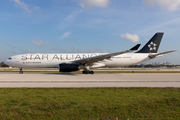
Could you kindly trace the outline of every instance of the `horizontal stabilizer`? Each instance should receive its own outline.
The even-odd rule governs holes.
[[[152,59],[158,56],[169,53],[174,52],[177,50],[172,50],[174,51],[169,51],[161,53],[155,54],[151,54],[148,56],[151,60]]]

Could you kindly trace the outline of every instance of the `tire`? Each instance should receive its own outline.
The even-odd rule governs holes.
[[[89,71],[90,74],[94,74],[94,71]]]
[[[23,74],[23,71],[18,72],[21,74]]]
[[[88,74],[89,72],[90,71],[85,71],[85,74]]]

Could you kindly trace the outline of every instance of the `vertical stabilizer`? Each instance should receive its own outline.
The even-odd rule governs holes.
[[[137,52],[138,53],[157,53],[159,46],[161,42],[161,40],[163,36],[164,33],[156,33],[148,42],[142,49]]]

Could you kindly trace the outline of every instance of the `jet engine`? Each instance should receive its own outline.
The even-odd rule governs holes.
[[[69,72],[76,71],[80,70],[80,66],[77,64],[70,64],[62,63],[64,64],[59,64],[59,72]]]

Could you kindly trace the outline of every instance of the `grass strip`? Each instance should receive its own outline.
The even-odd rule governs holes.
[[[143,120],[148,119],[180,119],[180,88],[78,88],[72,88],[68,89],[62,88],[0,88],[0,119],[60,119],[64,120],[65,119],[92,120],[103,119],[101,120],[110,119],[119,119],[124,120],[139,119]]]

